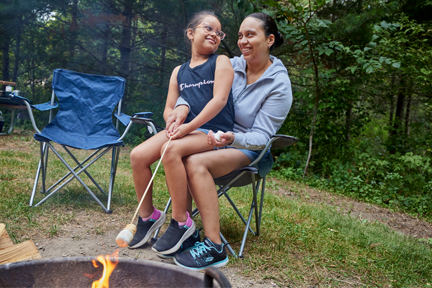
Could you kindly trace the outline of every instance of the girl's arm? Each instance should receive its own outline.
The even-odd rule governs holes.
[[[179,70],[181,66],[177,66],[173,71],[170,78],[168,93],[165,107],[163,115],[164,119],[168,125],[168,119],[174,108],[176,104],[177,100],[180,96],[179,87],[178,89],[177,75]],[[170,127],[166,127],[167,131],[168,131]],[[183,121],[185,120],[184,118]]]
[[[217,57],[216,63],[215,78],[214,83],[213,98],[208,102],[204,108],[192,121],[177,128],[174,132],[173,139],[182,137],[186,135],[200,127],[215,117],[225,106],[227,102],[233,81],[234,77],[234,71],[231,64],[230,59],[226,56],[222,55]]]

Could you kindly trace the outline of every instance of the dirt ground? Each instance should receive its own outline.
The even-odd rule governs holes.
[[[82,256],[93,256],[111,254],[118,248],[114,241],[116,236],[126,224],[120,215],[100,213],[96,216],[86,211],[73,211],[74,217],[67,224],[63,225],[60,232],[54,238],[49,238],[45,235],[32,235],[32,239],[44,258]],[[384,224],[401,233],[424,239],[432,238],[432,224],[403,213],[393,212],[387,209],[370,204],[359,202],[349,198],[295,184],[272,178],[268,179],[267,192],[277,194],[285,197],[294,198],[311,203],[324,203],[336,207],[341,213],[370,221],[377,221]],[[238,268],[229,267],[221,269],[228,278],[233,287],[277,287],[271,280],[258,280],[244,276]],[[142,259],[163,262],[174,265],[173,260],[160,259],[151,249],[151,243],[141,248],[133,250],[121,247],[119,255],[121,257]],[[35,142],[13,141],[5,141],[5,138],[0,138],[0,150],[7,150],[11,149],[16,151],[27,150]],[[65,214],[73,212],[65,211]],[[245,257],[250,257],[247,253]]]
[[[119,231],[125,226],[124,220],[118,215],[101,214],[103,219],[98,219],[98,230],[94,228],[95,222],[89,212],[81,211],[75,211],[75,215],[71,221],[63,227],[58,237],[48,238],[44,234],[33,239],[41,254],[44,258],[82,256],[94,256],[104,254],[111,254],[117,247],[114,240]],[[356,217],[370,221],[377,221],[387,225],[397,231],[418,238],[432,238],[432,224],[402,213],[392,212],[387,209],[373,205],[359,202],[345,197],[305,187],[293,187],[291,183],[274,179],[269,179],[269,183],[277,183],[276,188],[268,188],[269,192],[287,197],[300,198],[311,203],[325,203],[332,206],[339,207],[341,213],[346,214],[350,213],[351,217]],[[233,287],[276,287],[276,283],[269,280],[258,280],[244,276],[238,268],[229,267],[221,269],[229,280]],[[174,265],[172,260],[159,258],[151,249],[151,244],[149,243],[139,249],[120,248],[119,257],[132,258],[163,262]],[[345,287],[352,287],[350,284]]]

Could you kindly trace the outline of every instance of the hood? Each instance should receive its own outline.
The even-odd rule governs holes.
[[[280,73],[284,73],[288,74],[286,67],[283,65],[282,61],[275,57],[271,55],[270,54],[270,59],[272,62],[272,66],[271,64],[260,78],[261,79],[270,78],[274,78],[276,74]],[[246,77],[246,62],[244,59],[243,55],[239,56],[241,57],[235,57],[230,59],[235,72],[242,72]]]

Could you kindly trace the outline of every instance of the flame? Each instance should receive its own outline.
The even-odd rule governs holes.
[[[117,249],[113,254],[109,255],[104,255],[106,256],[100,255],[96,258],[102,264],[104,268],[102,276],[99,280],[93,282],[92,284],[92,288],[109,288],[109,278],[111,274],[117,265],[118,263],[118,259],[119,249]],[[96,261],[92,259],[93,265],[93,266],[97,268],[98,266]],[[111,257],[114,258],[114,262],[110,260]]]

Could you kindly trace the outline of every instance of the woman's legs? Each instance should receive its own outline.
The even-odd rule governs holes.
[[[161,155],[160,150],[164,143],[168,141],[164,130],[147,140],[136,147],[131,151],[130,158],[131,162],[133,179],[137,197],[139,203],[152,176],[152,172],[150,166],[152,164],[159,159]],[[150,216],[153,212],[152,191],[152,187],[150,187],[139,211],[139,215],[143,218]]]
[[[185,163],[190,191],[197,207],[200,212],[205,234],[213,243],[221,244],[219,218],[219,206],[216,187],[213,179],[223,176],[235,170],[248,165],[251,163],[248,157],[242,152],[235,149],[223,149],[219,150],[211,151],[191,155],[186,158]]]

